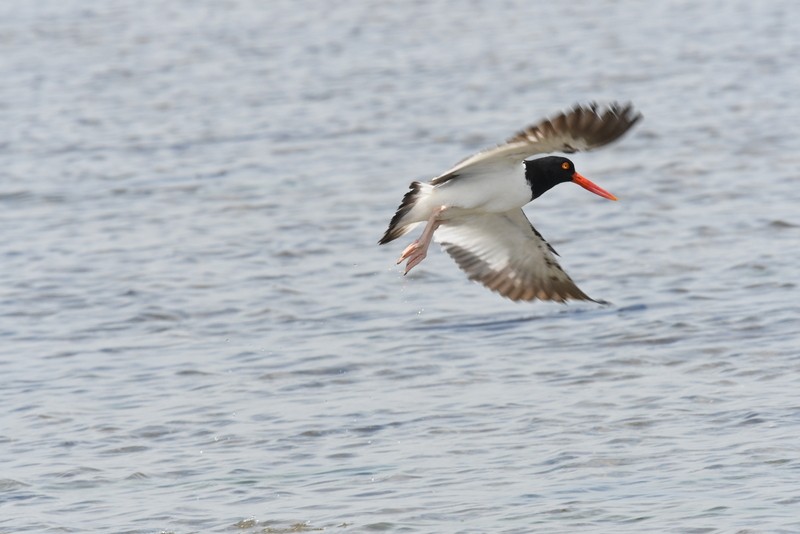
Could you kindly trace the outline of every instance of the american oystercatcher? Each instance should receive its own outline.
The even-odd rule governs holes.
[[[578,288],[555,260],[556,252],[530,223],[521,208],[559,183],[571,181],[600,196],[612,200],[617,198],[578,173],[572,161],[564,157],[550,156],[528,160],[533,155],[555,152],[570,153],[598,148],[618,139],[643,117],[629,104],[612,103],[603,107],[594,104],[580,105],[522,130],[502,144],[470,156],[428,183],[412,182],[379,244],[389,243],[410,231],[422,221],[426,224],[421,236],[403,251],[397,263],[406,260],[405,275],[426,257],[431,240],[435,239],[471,279],[512,300],[593,300]]]

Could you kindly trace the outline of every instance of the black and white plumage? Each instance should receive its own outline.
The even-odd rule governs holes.
[[[397,263],[407,260],[405,274],[423,260],[432,239],[440,243],[469,278],[512,300],[592,300],[574,284],[555,259],[555,252],[530,223],[521,208],[557,184],[572,181],[592,192],[612,200],[617,198],[575,172],[573,163],[567,158],[552,156],[529,160],[530,156],[555,152],[570,153],[594,149],[615,141],[631,128],[642,116],[629,105],[613,103],[605,106],[596,105],[578,106],[522,130],[499,146],[482,151],[463,160],[428,183],[413,182],[379,243],[388,243],[410,231],[421,222],[427,222],[420,238],[405,249]]]

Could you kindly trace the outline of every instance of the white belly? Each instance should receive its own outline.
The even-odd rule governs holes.
[[[435,187],[431,195],[432,204],[478,211],[498,213],[521,207],[531,201],[532,191],[525,178],[523,165],[521,164],[504,172],[494,172],[483,174],[473,173],[467,176],[459,177]]]

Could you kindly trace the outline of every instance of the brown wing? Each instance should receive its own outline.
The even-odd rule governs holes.
[[[476,172],[487,173],[506,167],[518,165],[524,160],[534,155],[554,152],[571,153],[590,150],[609,144],[619,138],[633,126],[643,116],[634,110],[632,104],[612,103],[603,107],[594,103],[587,105],[577,105],[570,110],[530,126],[520,131],[499,146],[485,150],[467,158],[431,181],[434,186],[456,178],[460,175]]]
[[[558,263],[551,248],[530,223],[520,208],[503,213],[475,214],[444,221],[435,233],[434,237],[471,280],[478,281],[488,288],[512,300],[551,300],[561,302],[569,299],[594,301],[579,289]]]

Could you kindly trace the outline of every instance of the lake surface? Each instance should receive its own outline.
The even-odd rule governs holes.
[[[661,532],[704,533],[800,532],[800,105],[800,33],[795,2],[488,2],[134,1],[13,1],[0,4],[0,256],[0,532],[170,533],[384,532],[487,533]],[[376,244],[411,180],[429,179],[462,158],[576,102],[631,100],[646,119],[616,145],[573,158],[580,172],[622,199],[611,203],[568,184],[554,189],[525,210],[582,290],[611,304],[512,303],[469,281],[438,247],[408,278],[393,262],[413,235],[379,248]]]

